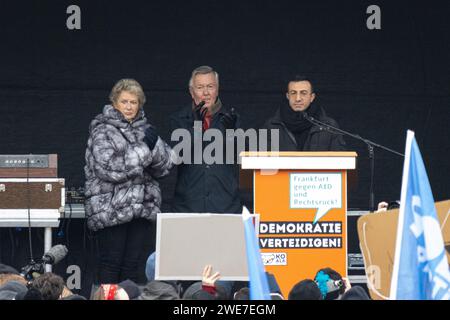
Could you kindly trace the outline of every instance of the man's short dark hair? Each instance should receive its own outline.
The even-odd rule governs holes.
[[[287,84],[289,85],[290,82],[295,82],[306,81],[310,83],[311,89],[311,93],[314,93],[314,89],[313,84],[310,78],[304,75],[299,74],[295,74],[295,75],[290,77],[288,80]]]
[[[63,291],[65,284],[63,278],[53,273],[49,272],[50,273],[45,273],[34,279],[32,283],[31,282],[31,287],[40,291],[44,300],[58,300]]]
[[[322,300],[322,295],[320,290],[317,285],[315,281],[308,279],[306,279],[301,281],[295,285],[294,286],[289,293],[288,298],[288,300]]]

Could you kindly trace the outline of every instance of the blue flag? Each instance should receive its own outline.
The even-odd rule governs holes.
[[[445,251],[444,242],[438,218],[431,189],[419,148],[414,137],[414,132],[408,130],[407,136],[401,194],[401,202],[398,221],[397,237],[395,253],[394,268],[392,276],[390,298],[394,299],[423,300],[450,300],[450,275],[448,262]]]
[[[244,211],[242,215],[244,224],[246,247],[247,260],[250,288],[250,300],[271,300],[268,282],[261,256],[258,239],[255,232],[252,217],[244,207]]]

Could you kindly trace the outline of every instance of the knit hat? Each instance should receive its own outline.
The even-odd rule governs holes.
[[[202,289],[202,282],[195,282],[186,289],[183,294],[183,299],[186,300],[196,300],[196,296],[198,295],[200,291],[204,291]]]
[[[14,274],[19,275],[20,273],[14,268],[8,265],[0,263],[0,274]]]
[[[23,284],[17,281],[10,281],[0,287],[0,300],[12,300],[16,298],[16,295],[23,295],[28,291],[27,287]]]
[[[192,295],[191,299],[194,300],[216,300],[216,297],[212,294],[208,292],[203,290],[199,290]]]
[[[141,293],[141,292],[137,284],[131,280],[127,279],[127,280],[121,282],[117,285],[124,289],[126,293],[127,293],[130,300],[133,300],[139,297]]]
[[[216,294],[211,294],[202,289],[203,287],[202,282],[195,282],[184,291],[183,296],[183,300],[215,300],[213,299],[225,300],[230,299],[226,288],[222,285],[217,282],[215,286]],[[208,293],[207,295],[203,293]]]
[[[17,294],[16,292],[8,290],[4,290],[0,291],[0,300],[15,300],[15,298]]]
[[[142,295],[140,296],[140,300],[175,300],[180,299],[179,293],[174,284],[168,282],[155,280],[151,281],[144,287]]]

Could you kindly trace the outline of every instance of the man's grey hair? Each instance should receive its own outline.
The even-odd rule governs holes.
[[[215,76],[217,84],[218,87],[219,85],[219,75],[212,67],[208,66],[202,66],[198,67],[192,71],[191,77],[189,81],[189,88],[192,88],[193,86],[193,80],[196,75],[201,74],[206,74],[213,73]]]
[[[122,91],[130,92],[130,93],[134,94],[138,97],[139,103],[139,107],[142,107],[145,103],[146,102],[146,98],[143,90],[142,87],[136,80],[132,79],[121,79],[115,84],[110,93],[109,97],[112,104],[116,103],[118,98]]]

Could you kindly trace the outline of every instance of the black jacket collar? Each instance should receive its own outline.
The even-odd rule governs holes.
[[[272,118],[271,117],[270,123],[273,125],[280,125],[284,128],[289,132],[290,132],[287,128],[283,121],[282,121],[280,113],[280,109],[279,107]],[[329,122],[328,118],[325,112],[321,107],[317,117],[318,120],[326,123],[330,123]],[[320,127],[313,125],[310,130],[310,133],[320,131]]]

